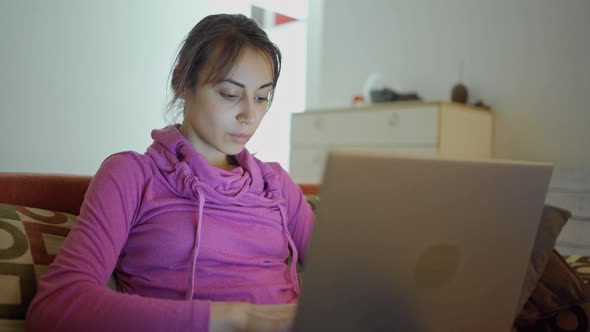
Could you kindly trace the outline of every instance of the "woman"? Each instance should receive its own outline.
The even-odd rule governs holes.
[[[257,128],[269,107],[280,72],[281,53],[253,20],[241,15],[209,15],[196,25],[185,40],[172,73],[173,105],[180,103],[184,118],[182,124],[152,131],[153,143],[144,154],[128,151],[115,154],[106,159],[94,177],[87,193],[76,225],[69,235],[49,271],[40,281],[38,292],[29,309],[26,323],[29,331],[278,331],[289,329],[300,290],[295,263],[304,257],[313,222],[313,215],[299,188],[277,163],[262,163],[243,148]],[[113,269],[119,292],[113,292],[105,287]]]

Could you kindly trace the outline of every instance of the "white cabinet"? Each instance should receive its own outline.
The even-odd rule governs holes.
[[[290,167],[290,173],[294,180],[301,182],[320,183],[322,175],[327,151],[331,148],[357,148],[433,155],[434,154],[481,158],[492,157],[492,140],[493,118],[491,111],[459,104],[445,103],[404,102],[396,103],[379,104],[360,108],[329,110],[309,111],[292,115]]]

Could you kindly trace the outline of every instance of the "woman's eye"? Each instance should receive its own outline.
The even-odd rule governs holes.
[[[268,101],[268,98],[267,97],[263,97],[257,96],[256,99],[257,102],[264,102]]]
[[[220,95],[224,98],[228,100],[234,100],[238,98],[239,97],[238,95],[228,94],[220,92]]]

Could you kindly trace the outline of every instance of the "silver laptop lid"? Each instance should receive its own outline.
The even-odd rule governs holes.
[[[294,327],[297,331],[509,331],[516,311],[516,306],[541,214],[552,169],[551,164],[492,160],[466,160],[411,156],[379,152],[339,150],[329,154],[320,194],[321,200],[302,280],[303,290]]]

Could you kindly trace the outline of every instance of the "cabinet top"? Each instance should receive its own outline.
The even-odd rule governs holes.
[[[302,113],[298,114],[312,113],[341,112],[356,112],[366,110],[384,110],[407,109],[432,106],[431,107],[463,109],[486,112],[491,112],[491,110],[470,105],[458,103],[441,101],[432,101],[428,102],[422,101],[400,101],[396,102],[389,102],[364,105],[357,107],[330,108],[322,109],[314,109],[306,110]]]

